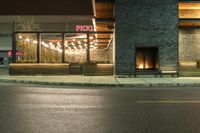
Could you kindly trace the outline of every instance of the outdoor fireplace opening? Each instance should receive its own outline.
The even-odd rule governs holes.
[[[157,70],[158,68],[158,48],[156,47],[146,47],[144,48],[136,48],[136,70]]]

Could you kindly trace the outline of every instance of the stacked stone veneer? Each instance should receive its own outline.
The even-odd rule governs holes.
[[[92,50],[90,53],[90,59],[91,63],[112,63],[109,61],[110,60],[108,59],[112,57],[108,57],[112,55],[109,54],[109,52],[112,52],[106,49],[94,49],[96,50]],[[76,62],[77,63],[82,63],[86,62],[86,52],[76,53],[78,52],[71,53],[67,53],[66,51],[65,58],[66,62],[72,63]]]
[[[180,27],[179,34],[179,55],[180,61],[195,61],[195,62],[200,60],[200,28],[198,27],[182,27],[181,29]]]
[[[131,73],[135,73],[135,53],[136,47],[158,47],[159,51],[159,70],[178,70],[178,4],[177,0],[116,0],[115,11],[115,19],[116,23],[115,28],[116,37],[115,52],[115,74]]]
[[[113,63],[113,44],[111,44],[108,50],[108,54],[109,62],[112,63]]]

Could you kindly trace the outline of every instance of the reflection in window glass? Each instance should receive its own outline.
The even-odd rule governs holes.
[[[41,63],[61,63],[62,61],[62,34],[58,33],[60,34],[52,33],[44,33],[42,34],[41,35]]]
[[[36,63],[37,59],[37,54],[36,56],[37,50],[37,35],[35,34],[17,34],[16,37],[16,62],[19,63]]]
[[[68,33],[66,34],[65,35],[65,62],[72,63],[85,63],[86,61],[87,42],[87,34],[79,33]]]
[[[89,40],[90,38],[90,57],[91,63],[109,63],[109,46],[111,38],[110,34],[99,34],[95,33],[97,34],[90,34]]]

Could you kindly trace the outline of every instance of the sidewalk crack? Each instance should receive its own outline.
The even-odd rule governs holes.
[[[117,79],[116,77],[115,80],[116,81],[119,86],[120,84],[120,83]]]

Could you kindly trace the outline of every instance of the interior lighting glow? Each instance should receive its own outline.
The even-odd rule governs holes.
[[[25,41],[30,42],[30,39],[28,38],[26,38]]]
[[[94,39],[94,37],[92,36],[88,39]]]
[[[61,46],[60,42],[57,42],[58,47],[62,47]]]
[[[55,47],[56,46],[52,45],[51,44],[50,49],[55,49]]]
[[[22,39],[22,36],[20,34],[19,39]]]
[[[35,40],[32,42],[35,44],[37,44],[37,41]]]
[[[65,47],[68,47],[68,44],[65,44]]]
[[[63,50],[59,49],[58,48],[58,52],[62,53]]]
[[[43,46],[48,48],[50,46],[47,44],[43,44]]]
[[[140,64],[138,68],[140,69],[144,69],[144,65],[142,64]]]

